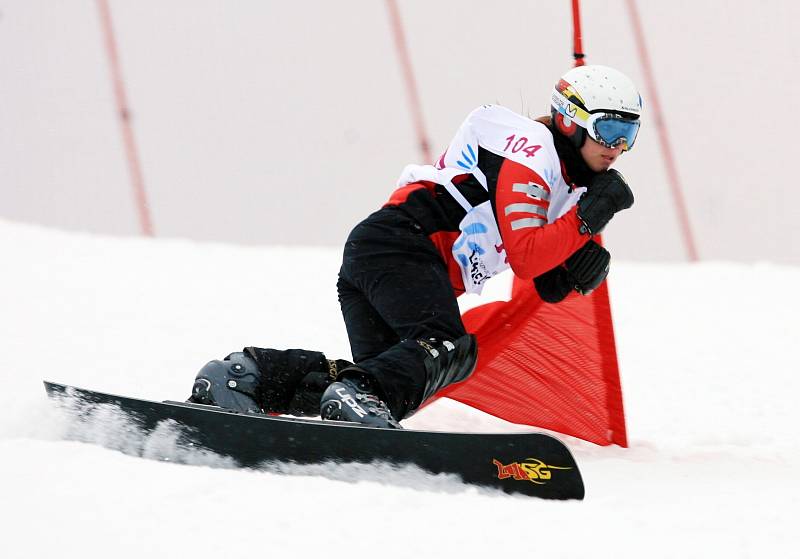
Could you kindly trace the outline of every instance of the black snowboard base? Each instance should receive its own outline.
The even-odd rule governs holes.
[[[349,423],[232,412],[218,407],[170,401],[158,402],[107,394],[44,381],[48,396],[73,398],[80,402],[84,411],[100,405],[111,405],[123,412],[145,433],[150,433],[167,420],[181,425],[190,445],[233,459],[240,467],[257,468],[269,462],[284,462],[302,464],[385,462],[396,466],[413,465],[433,474],[456,474],[466,483],[511,493],[550,499],[584,499],[584,486],[577,464],[565,444],[550,435],[539,433],[486,434],[380,429]]]

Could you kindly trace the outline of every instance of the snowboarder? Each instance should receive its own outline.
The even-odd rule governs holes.
[[[478,348],[474,337],[465,331],[456,299],[462,293],[479,293],[489,278],[510,267],[518,278],[532,280],[543,301],[557,303],[573,291],[586,295],[606,280],[611,254],[594,240],[616,213],[633,205],[633,195],[621,174],[610,168],[621,154],[633,148],[640,125],[641,97],[631,80],[613,68],[591,65],[573,68],[558,81],[552,92],[550,116],[531,119],[499,106],[485,105],[470,113],[436,165],[408,165],[388,203],[356,226],[346,241],[337,287],[354,361],[330,360],[320,352],[249,347],[222,360],[209,362],[197,376],[190,401],[249,411],[310,415],[393,428],[439,390],[469,377],[475,366]]]

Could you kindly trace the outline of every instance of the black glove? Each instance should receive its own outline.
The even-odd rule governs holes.
[[[586,191],[578,201],[578,216],[581,220],[580,233],[599,234],[616,212],[626,209],[632,206],[634,202],[633,194],[623,177],[618,171],[612,169],[595,175],[591,180]]]
[[[567,259],[564,265],[572,288],[582,295],[588,295],[604,281],[609,272],[610,254],[606,249],[591,239],[586,244]]]
[[[556,303],[561,301],[573,290],[583,295],[587,295],[599,286],[606,277],[609,271],[610,253],[594,241],[590,241],[568,258],[566,262],[541,275],[534,278],[534,285],[541,299],[548,303]]]
[[[572,291],[573,287],[566,271],[562,264],[556,267],[534,278],[534,285],[540,297],[544,302],[551,303],[557,303],[561,301]]]

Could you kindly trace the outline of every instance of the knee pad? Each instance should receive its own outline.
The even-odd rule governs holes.
[[[246,355],[253,359],[262,375],[260,389],[257,394],[259,403],[265,412],[303,416],[319,414],[319,403],[322,394],[329,384],[335,380],[340,369],[352,364],[348,361],[327,359],[324,353],[298,349],[279,350],[267,348],[248,347],[244,350]]]
[[[327,371],[313,371],[306,374],[296,390],[289,404],[285,413],[297,416],[314,416],[319,415],[322,395],[329,385],[336,380],[337,368],[343,363],[352,364],[338,360],[332,363],[332,368]]]
[[[224,360],[214,360],[205,365],[197,375],[192,390],[191,402],[216,406],[237,411],[259,413],[263,411],[258,402],[261,382],[261,374],[254,360],[245,354],[238,352],[230,355]]]

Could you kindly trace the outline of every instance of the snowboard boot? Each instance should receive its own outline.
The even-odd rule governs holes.
[[[477,362],[477,342],[475,336],[470,333],[452,341],[433,338],[414,340],[427,354],[423,362],[426,373],[426,382],[420,405],[441,390],[455,383],[464,381],[474,372]]]
[[[261,405],[257,402],[261,375],[254,360],[243,353],[235,353],[230,355],[224,361],[216,360],[212,361],[205,365],[197,375],[188,402],[207,405],[212,405],[237,411],[258,413],[262,412]]]
[[[377,385],[374,379],[363,370],[357,367],[351,367],[344,370],[337,381],[330,384],[321,397],[320,414],[323,419],[353,422],[373,427],[396,429],[402,428],[398,421],[394,418],[385,402],[381,399]]]

